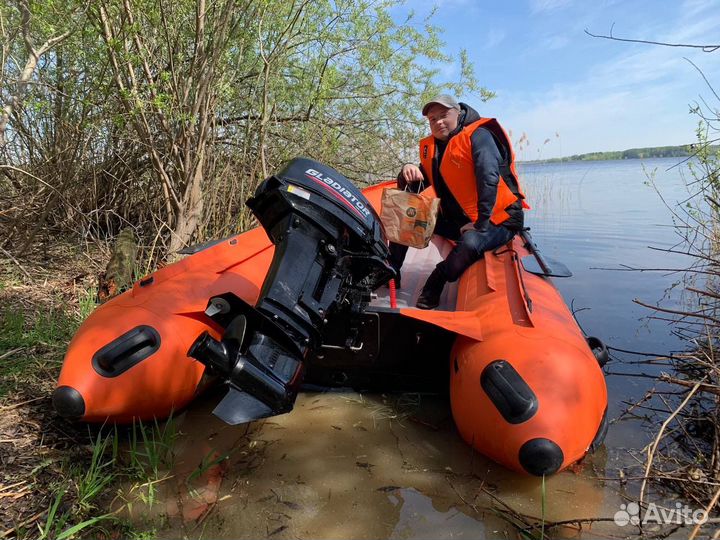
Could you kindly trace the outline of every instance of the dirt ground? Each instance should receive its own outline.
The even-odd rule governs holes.
[[[31,537],[37,533],[36,523],[44,524],[44,517],[50,507],[55,490],[64,484],[67,463],[81,463],[88,460],[90,455],[89,447],[83,441],[88,442],[88,435],[58,418],[52,409],[51,401],[48,392],[39,397],[30,397],[37,392],[22,393],[18,398],[18,403],[4,406],[0,412],[0,466],[2,470],[0,484],[0,523],[2,527],[1,537],[23,536],[23,530]],[[69,496],[64,502],[66,506],[72,505],[72,500]]]
[[[66,246],[52,245],[42,249],[33,257],[20,262],[5,252],[0,255],[0,538],[37,537],[58,489],[65,489],[68,485],[68,471],[70,467],[80,467],[91,458],[91,435],[86,427],[72,425],[57,416],[52,407],[51,394],[58,376],[65,348],[86,309],[92,305],[91,293],[96,276],[102,267],[103,253],[97,249],[92,257],[71,251]],[[72,490],[68,489],[57,511],[61,513],[74,505]]]

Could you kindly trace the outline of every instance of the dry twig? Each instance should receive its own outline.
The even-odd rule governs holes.
[[[682,402],[663,423],[654,441],[649,452],[645,472],[645,477],[641,485],[639,500],[639,503],[642,507],[647,480],[653,461],[655,452],[667,426],[684,407],[690,400],[699,388],[701,383],[697,383],[691,390]]]

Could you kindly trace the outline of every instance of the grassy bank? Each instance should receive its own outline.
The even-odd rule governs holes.
[[[55,415],[50,399],[68,342],[82,321],[95,307],[94,275],[103,260],[103,253],[97,250],[82,252],[57,244],[47,244],[22,261],[8,257],[0,258],[0,457],[3,467],[0,512],[0,537],[25,538],[66,538],[92,528],[97,535],[103,532],[102,524],[110,519],[104,511],[109,501],[108,489],[115,479],[113,445],[109,437],[66,422]]]
[[[181,523],[200,523],[213,507],[219,484],[218,477],[228,456],[209,453],[176,469],[175,455],[180,423],[173,418],[163,422],[138,422],[128,426],[91,426],[67,422],[54,413],[51,398],[67,345],[80,324],[95,308],[97,278],[109,256],[103,249],[92,247],[79,251],[54,244],[36,250],[36,256],[19,259],[0,256],[0,375],[0,538],[34,539],[99,538],[155,538],[171,517],[177,517]],[[232,447],[240,451],[248,449],[246,434],[240,429]]]
[[[36,255],[19,261],[13,258],[0,258],[0,461],[2,465],[2,479],[0,487],[0,538],[46,538],[61,539],[75,537],[138,537],[124,518],[132,502],[152,503],[157,484],[168,471],[175,432],[171,422],[164,424],[137,425],[121,430],[71,424],[58,417],[52,409],[51,396],[68,342],[80,324],[95,307],[96,277],[107,257],[98,248],[77,251],[55,243],[37,250]]]

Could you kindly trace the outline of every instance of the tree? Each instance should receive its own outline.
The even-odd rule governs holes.
[[[44,226],[51,211],[63,197],[63,190],[55,185],[56,171],[52,170],[58,162],[59,148],[64,145],[57,124],[52,124],[44,113],[53,106],[57,115],[65,114],[63,104],[66,97],[61,79],[55,81],[54,100],[44,77],[47,66],[52,66],[58,74],[63,59],[57,52],[83,26],[85,6],[73,0],[61,1],[46,4],[19,0],[15,3],[0,6],[0,54],[2,61],[0,76],[0,172],[9,186],[4,195],[10,199],[9,210],[0,220],[10,216],[10,227],[3,239],[6,243],[13,243],[15,234],[22,230],[25,237],[20,243],[20,252],[26,249],[37,231]],[[31,162],[41,164],[45,170],[29,171],[20,167]],[[32,215],[30,234],[26,233],[28,227],[19,223],[26,219]]]
[[[0,79],[0,88],[4,89],[2,112],[0,116],[0,151],[6,146],[6,132],[10,119],[21,107],[25,91],[36,69],[40,59],[70,35],[71,30],[66,28],[57,28],[49,24],[50,17],[44,18],[39,24],[35,23],[29,0],[18,0],[15,6],[4,6],[0,11],[0,30],[4,38],[2,46],[2,71]],[[13,43],[18,37],[23,41],[25,62],[12,58],[14,52],[18,52]],[[23,66],[14,78],[6,69],[12,64]]]
[[[249,1],[239,4],[231,0],[207,3],[203,0],[195,2],[149,3],[130,0],[121,2],[106,2],[96,5],[93,12],[98,31],[103,37],[112,68],[115,87],[127,121],[150,157],[153,173],[161,186],[167,227],[171,232],[168,249],[172,254],[187,244],[193,236],[202,218],[203,202],[202,183],[209,165],[216,109],[226,71],[221,62],[226,56],[231,39],[239,35],[240,23],[252,15],[253,9]]]
[[[8,189],[0,189],[0,196],[11,210],[0,215],[11,231],[0,240],[10,247],[29,227],[44,231],[54,229],[92,237],[111,236],[130,224],[155,258],[174,253],[191,241],[237,232],[250,224],[243,204],[257,184],[291,157],[302,155],[326,162],[359,183],[375,181],[413,158],[422,123],[417,110],[422,101],[443,88],[462,94],[476,92],[485,100],[492,94],[477,85],[465,53],[460,52],[461,80],[438,86],[436,65],[455,60],[444,54],[438,31],[429,20],[396,22],[389,13],[398,0],[291,0],[177,0],[103,0],[82,5],[76,0],[61,0],[42,7],[30,4],[37,42],[64,35],[40,56],[23,95],[24,107],[15,108],[5,124],[14,138],[5,146],[3,170]],[[20,8],[0,7],[4,70],[20,80],[10,61],[23,53]],[[6,83],[0,90],[5,104],[13,94]],[[29,246],[33,234],[21,242]]]

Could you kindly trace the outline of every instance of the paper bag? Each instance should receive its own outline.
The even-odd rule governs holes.
[[[418,194],[397,189],[387,188],[383,190],[381,202],[381,218],[388,240],[400,244],[421,249],[427,247],[435,227],[440,199],[426,194]]]

